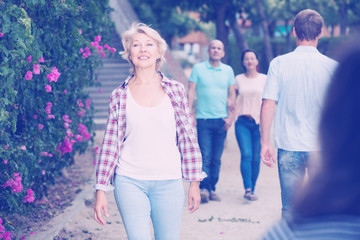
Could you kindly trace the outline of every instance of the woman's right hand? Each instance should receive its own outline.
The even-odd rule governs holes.
[[[100,190],[97,190],[96,193],[96,200],[94,210],[94,218],[99,224],[104,225],[106,224],[106,222],[102,217],[102,210],[103,210],[106,217],[109,217],[108,209],[107,204],[106,195],[105,197],[105,192]]]

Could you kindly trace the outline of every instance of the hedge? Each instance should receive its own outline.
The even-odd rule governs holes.
[[[111,36],[115,31],[113,23],[109,19],[110,8],[107,1],[67,0],[0,0],[0,169],[0,238],[10,239],[15,227],[8,220],[8,216],[15,213],[26,214],[34,202],[47,194],[47,188],[60,175],[63,168],[72,164],[75,153],[82,153],[91,145],[93,136],[93,108],[86,88],[97,84],[95,70],[102,66],[102,58],[114,53],[115,49],[105,43],[111,42]]]

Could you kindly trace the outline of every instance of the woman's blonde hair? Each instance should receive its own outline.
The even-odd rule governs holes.
[[[158,32],[150,27],[143,23],[133,23],[131,28],[123,33],[122,36],[122,44],[124,49],[125,50],[119,53],[121,54],[123,59],[127,60],[132,65],[130,71],[132,73],[134,73],[135,69],[135,67],[133,63],[130,58],[130,50],[133,38],[134,35],[138,33],[142,33],[153,39],[156,43],[159,51],[160,57],[161,58],[157,59],[156,66],[156,71],[160,71],[161,66],[165,63],[165,53],[167,49],[167,45],[166,41],[162,38]]]

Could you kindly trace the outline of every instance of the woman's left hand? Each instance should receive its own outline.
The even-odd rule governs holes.
[[[190,183],[190,185],[188,193],[188,208],[190,212],[191,213],[195,212],[199,207],[201,198],[200,197],[200,191],[199,186],[200,182],[198,181],[194,181]]]
[[[223,119],[225,123],[223,127],[223,131],[224,129],[225,131],[229,129],[227,128],[231,128],[229,127],[231,126],[233,121],[233,117],[231,116],[228,117]]]

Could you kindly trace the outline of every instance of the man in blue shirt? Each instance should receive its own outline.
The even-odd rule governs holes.
[[[227,130],[231,125],[233,121],[232,113],[234,109],[235,95],[235,81],[233,69],[228,65],[221,62],[221,60],[225,55],[223,42],[217,40],[212,40],[208,48],[209,60],[195,65],[192,71],[189,81],[189,86],[188,95],[190,108],[192,108],[196,98],[196,119],[198,139],[203,159],[203,171],[209,176],[200,183],[201,195],[201,202],[206,204],[209,200],[218,201],[222,200],[215,192],[215,186],[218,182],[221,163],[221,156],[223,151]]]
[[[267,81],[263,95],[263,101],[261,111],[261,121],[260,125],[261,135],[261,157],[266,165],[271,167],[275,161],[275,156],[270,143],[270,129],[275,115],[274,134],[275,145],[278,149],[278,166],[281,190],[282,208],[282,217],[288,217],[291,213],[291,203],[295,190],[297,182],[303,183],[306,167],[308,170],[310,155],[320,151],[317,141],[317,131],[324,95],[333,73],[337,65],[337,62],[323,55],[316,48],[322,31],[323,19],[316,11],[308,9],[298,13],[295,19],[293,32],[295,36],[297,47],[293,52],[277,57],[270,62]]]

